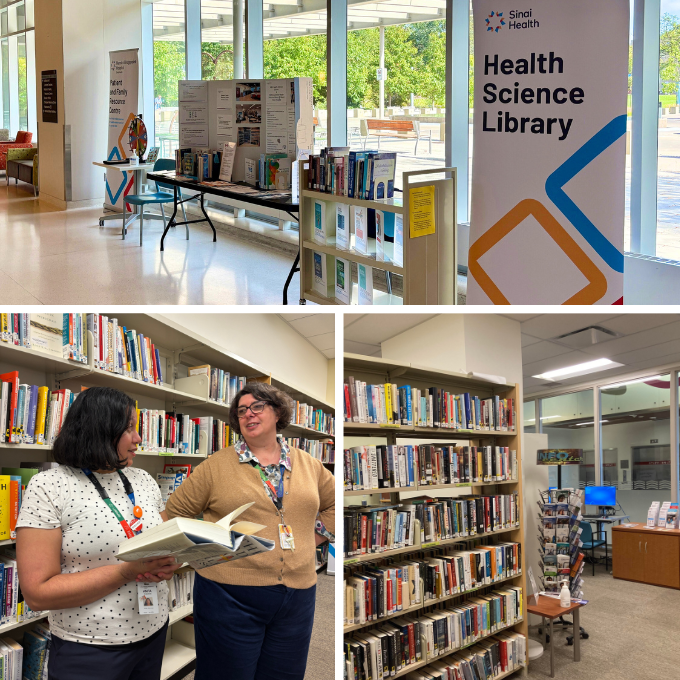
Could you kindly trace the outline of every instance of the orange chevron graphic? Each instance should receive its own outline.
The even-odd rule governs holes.
[[[126,122],[124,126],[122,127],[120,135],[118,139],[118,146],[121,152],[122,156],[121,160],[128,158],[127,154],[122,141],[123,137],[128,131],[130,125],[132,121],[137,115],[133,113],[130,113]]]
[[[534,199],[525,199],[520,202],[470,246],[468,267],[477,282],[494,304],[511,304],[479,264],[479,259],[531,214],[586,278],[589,283],[582,289],[561,304],[593,304],[603,297],[607,290],[607,281],[605,276],[569,234],[540,202]]]

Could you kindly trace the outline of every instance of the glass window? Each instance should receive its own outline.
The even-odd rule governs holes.
[[[174,152],[179,143],[178,98],[178,81],[185,78],[185,24],[183,0],[160,0],[153,4],[154,64],[155,136],[161,150],[160,155],[165,158],[174,158]]]
[[[661,0],[660,6],[661,17],[660,28],[659,83],[658,156],[657,212],[657,237],[656,256],[680,261],[680,205],[676,199],[680,189],[680,146],[677,140],[680,132],[680,100],[678,96],[680,88],[680,15],[680,8],[675,0]]]
[[[19,130],[28,130],[28,103],[27,80],[26,38],[25,34],[22,34],[17,37],[18,62],[18,91],[19,113]]]
[[[524,402],[523,407],[523,419],[524,433],[536,433],[538,430],[535,421],[535,401],[530,401],[528,402]]]
[[[233,78],[233,39],[232,18],[233,6],[231,0],[201,0],[201,31],[202,37],[201,56],[202,80],[228,80]]]
[[[3,128],[10,129],[10,86],[9,63],[9,40],[6,38],[1,41],[0,47],[2,62],[2,96]]]
[[[602,388],[602,436],[603,458],[603,484],[617,487],[617,500],[633,522],[645,522],[648,508],[653,501],[671,500],[670,447],[670,375],[651,377],[642,381],[619,384]]]

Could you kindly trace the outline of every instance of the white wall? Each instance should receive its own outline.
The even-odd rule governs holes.
[[[189,329],[224,348],[272,373],[278,378],[319,399],[326,401],[328,380],[335,375],[329,371],[329,360],[288,324],[275,314],[216,314],[167,314],[163,316]]]

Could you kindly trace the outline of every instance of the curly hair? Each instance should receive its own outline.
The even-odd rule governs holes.
[[[67,413],[60,431],[53,444],[53,456],[55,461],[62,465],[95,470],[117,470],[126,467],[127,461],[120,462],[118,452],[118,445],[123,435],[130,425],[131,419],[135,411],[135,402],[126,394],[117,389],[106,387],[91,387],[77,395]]]
[[[277,416],[277,432],[281,431],[290,424],[292,415],[293,405],[291,398],[283,391],[267,383],[247,383],[245,387],[238,392],[231,403],[229,414],[229,425],[236,434],[241,435],[239,420],[237,414],[238,406],[241,398],[247,395],[251,395],[256,400],[266,402],[274,408]]]

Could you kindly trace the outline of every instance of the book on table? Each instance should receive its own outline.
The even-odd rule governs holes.
[[[254,504],[252,502],[241,506],[215,523],[188,518],[176,518],[147,530],[133,538],[127,540],[119,546],[117,558],[127,562],[169,555],[175,557],[178,562],[187,562],[196,570],[269,551],[274,548],[275,542],[253,535],[266,526],[247,521],[241,521],[231,525],[231,521]]]

